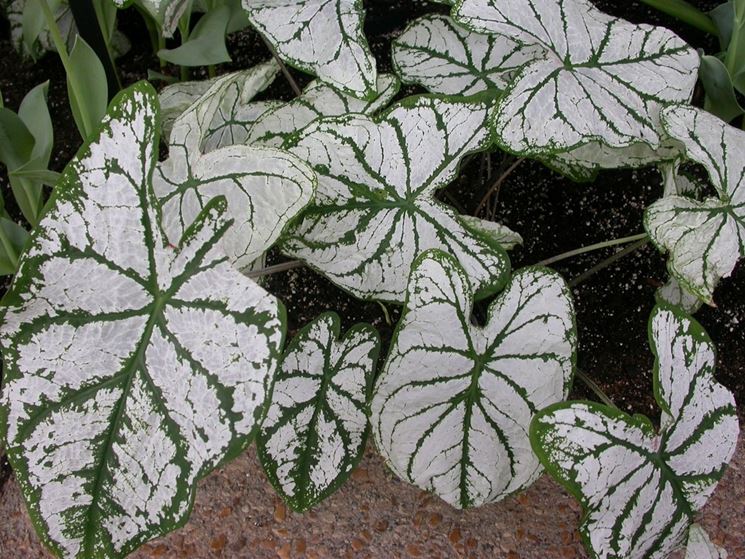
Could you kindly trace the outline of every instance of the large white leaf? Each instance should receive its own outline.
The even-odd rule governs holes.
[[[713,378],[715,358],[712,343],[699,324],[673,307],[656,307],[650,320],[650,340],[656,359],[654,377],[655,397],[662,411],[661,428],[658,435],[649,420],[641,416],[630,416],[616,409],[589,402],[562,403],[550,407],[536,416],[531,427],[531,442],[542,463],[553,476],[581,501],[585,510],[581,527],[582,538],[593,557],[662,558],[683,543],[689,524],[711,494],[735,450],[739,427],[733,395]]]
[[[474,227],[471,221],[462,221],[454,210],[433,197],[437,190],[446,186],[456,175],[460,159],[469,152],[487,148],[491,142],[487,124],[492,104],[488,99],[464,101],[423,96],[407,100],[376,119],[360,115],[323,119],[311,125],[285,146],[315,169],[319,182],[314,206],[305,211],[301,222],[290,231],[282,246],[284,253],[302,260],[357,297],[403,302],[412,262],[422,251],[438,248],[456,256],[464,267],[480,298],[499,290],[506,281],[509,263],[499,241],[484,228]]]
[[[469,95],[490,89],[502,91],[507,87],[516,71],[535,58],[543,55],[543,50],[536,46],[525,46],[510,37],[477,33],[463,27],[445,15],[431,14],[415,20],[392,44],[392,54],[394,67],[404,82],[420,84],[433,93],[460,95]]]
[[[223,97],[206,134],[203,149],[209,151],[229,144],[226,139],[246,127],[244,122],[252,122],[256,118],[247,113],[248,105],[255,95],[268,87],[274,80],[280,69],[274,58],[266,62],[245,70],[230,74],[229,82],[224,82],[221,90]],[[221,76],[207,80],[181,82],[165,87],[159,94],[161,110],[161,127],[164,135],[169,136],[175,120],[203,96],[218,81],[229,79],[225,76]],[[232,143],[242,143],[237,141]]]
[[[603,14],[587,0],[459,0],[454,9],[455,19],[476,31],[506,36],[513,40],[545,49],[545,55],[524,66],[502,98],[495,116],[494,124],[499,143],[508,150],[525,156],[562,159],[562,166],[588,168],[632,166],[672,158],[677,151],[665,143],[659,120],[659,112],[666,103],[688,101],[696,81],[699,57],[695,51],[667,29],[645,25],[636,25]]]
[[[325,313],[301,330],[288,346],[274,385],[271,403],[257,440],[260,459],[269,479],[285,501],[296,511],[305,511],[328,496],[342,484],[362,456],[368,432],[367,403],[379,351],[380,341],[376,330],[368,324],[357,324],[339,341],[340,319],[335,313]]]
[[[239,96],[242,90],[238,87],[235,75],[228,75],[213,84],[204,95],[175,121],[169,143],[169,159],[157,165],[153,181],[155,192],[162,206],[162,224],[169,239],[174,244],[210,200],[217,196],[226,196],[232,224],[222,241],[223,248],[230,259],[241,270],[248,269],[279,237],[287,225],[310,201],[313,195],[316,180],[313,171],[304,163],[288,152],[271,148],[234,145],[205,153],[202,146],[209,134],[214,133],[213,122],[220,129],[226,122],[218,115],[233,94]]]
[[[713,115],[700,109],[679,105],[665,110],[662,115],[663,124],[670,135],[684,146],[687,156],[705,167],[719,197],[699,201],[679,195],[666,196],[649,207],[645,213],[645,226],[653,241],[661,250],[669,252],[668,267],[671,274],[687,289],[708,303],[713,303],[713,292],[719,280],[730,275],[739,259],[745,256],[745,133],[728,125]]]
[[[356,97],[373,99],[376,94],[376,65],[363,31],[364,11],[361,0],[242,0],[242,5],[248,13],[250,21],[273,46],[282,59],[301,70],[317,75],[321,79]]]
[[[393,338],[387,362],[375,385],[371,408],[372,431],[379,450],[396,475],[426,490],[432,491],[457,508],[477,506],[503,498],[530,485],[542,471],[528,441],[528,429],[533,415],[539,410],[566,397],[571,384],[576,350],[576,332],[570,291],[559,275],[547,269],[529,268],[516,272],[511,282],[489,308],[487,323],[483,328],[471,325],[473,294],[467,277],[454,258],[438,251],[429,251],[419,258],[411,274],[405,308]]]
[[[218,246],[229,225],[221,217],[226,204],[221,198],[208,205],[177,248],[166,245],[157,223],[157,205],[149,183],[157,157],[157,101],[154,89],[141,83],[122,93],[113,103],[99,133],[67,167],[52,196],[49,209],[34,233],[8,295],[0,337],[4,361],[4,384],[0,414],[9,456],[33,519],[45,543],[61,557],[122,557],[144,542],[183,524],[191,508],[197,479],[245,448],[258,428],[283,343],[284,311],[279,301],[234,270]]]

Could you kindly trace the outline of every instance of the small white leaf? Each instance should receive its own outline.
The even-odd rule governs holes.
[[[671,277],[662,287],[658,288],[655,294],[656,300],[661,303],[666,303],[670,305],[679,307],[687,313],[694,314],[702,305],[702,301],[696,296],[685,289],[676,279]]]
[[[669,252],[668,267],[671,274],[686,288],[709,304],[713,303],[713,292],[719,280],[730,275],[738,260],[745,255],[745,133],[728,125],[713,115],[697,108],[680,105],[665,109],[662,115],[663,123],[670,136],[683,144],[688,157],[704,166],[720,198],[707,198],[701,202],[680,196],[666,196],[649,207],[645,213],[645,226],[653,241],[661,250]]]
[[[533,415],[545,406],[567,398],[576,356],[576,332],[570,291],[559,275],[547,269],[529,268],[518,271],[489,309],[487,324],[482,328],[470,325],[473,297],[469,281],[455,259],[439,251],[427,251],[414,266],[409,284],[405,309],[396,330],[386,364],[375,385],[371,408],[372,432],[379,450],[398,477],[436,494],[455,507],[464,508],[497,501],[530,485],[540,474],[541,468],[529,445],[528,428]]]
[[[275,382],[271,404],[257,440],[258,451],[264,469],[273,485],[293,510],[304,512],[328,496],[340,486],[361,458],[368,432],[366,406],[380,346],[378,334],[369,324],[357,324],[339,341],[340,319],[335,313],[325,313],[301,330],[288,346]]]
[[[361,98],[373,98],[376,93],[376,63],[365,38],[362,26],[364,11],[361,0],[242,0],[243,7],[248,12],[249,20],[274,47],[282,59],[301,70],[311,73],[349,94]]]
[[[692,524],[689,530],[688,540],[686,546],[686,559],[727,559],[728,553],[723,549],[713,544],[705,530],[699,524]]]

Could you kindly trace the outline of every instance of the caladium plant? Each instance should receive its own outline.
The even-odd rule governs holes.
[[[292,509],[301,512],[307,510],[330,494],[341,485],[361,458],[368,432],[367,405],[378,356],[380,341],[376,330],[368,324],[356,324],[339,341],[340,319],[335,313],[324,313],[298,333],[286,350],[274,384],[272,400],[257,440],[258,451],[264,469],[273,485]]]
[[[745,132],[734,128],[701,109],[680,105],[663,110],[662,121],[669,135],[682,144],[688,157],[704,166],[719,198],[708,198],[702,201],[679,195],[666,196],[649,207],[645,213],[645,226],[655,244],[662,250],[669,253],[668,269],[684,288],[709,304],[713,303],[713,292],[720,278],[729,276],[737,262],[745,253]]]
[[[686,547],[686,559],[727,559],[728,555],[726,551],[713,543],[704,529],[699,524],[694,524],[690,527]]]
[[[667,144],[659,121],[660,110],[667,104],[688,101],[692,94],[699,59],[697,53],[668,29],[635,24],[603,14],[587,0],[459,0],[452,10],[457,21],[477,32],[501,35],[523,44],[544,49],[544,55],[526,64],[508,87],[495,112],[494,125],[500,147],[517,154],[558,162],[554,166],[565,173],[587,180],[587,170],[634,166],[674,158],[677,153],[674,145]]]
[[[213,132],[212,123],[217,122],[217,127],[224,127],[224,121],[217,117],[226,98],[226,91],[236,87],[236,76],[228,75],[214,83],[206,93],[175,121],[169,142],[169,159],[157,165],[153,181],[155,193],[162,207],[162,221],[165,232],[172,243],[176,242],[210,200],[218,196],[226,196],[232,223],[222,242],[226,254],[238,269],[249,270],[279,237],[287,225],[311,200],[316,182],[314,173],[308,166],[290,153],[272,148],[238,145],[229,146],[205,153],[202,146]],[[262,66],[258,73],[263,76]]]
[[[473,292],[468,276],[453,257],[436,250],[426,252],[413,264],[404,311],[394,334],[388,358],[375,386],[371,407],[372,431],[378,448],[394,472],[403,479],[437,495],[458,509],[497,501],[532,484],[542,471],[528,441],[528,429],[533,415],[545,406],[567,398],[574,371],[576,343],[573,303],[567,286],[558,274],[543,268],[525,268],[516,273],[507,287],[490,306],[485,327],[471,325]]]
[[[0,337],[4,356],[4,383],[0,419],[10,461],[19,480],[32,518],[46,544],[57,554],[69,557],[123,557],[143,542],[183,524],[193,503],[196,480],[245,448],[257,430],[281,352],[284,333],[284,311],[280,302],[234,269],[218,243],[230,228],[224,197],[207,204],[175,248],[167,244],[159,227],[158,205],[149,181],[158,155],[158,111],[155,90],[140,83],[116,97],[100,129],[65,169],[6,297]]]
[[[464,267],[480,299],[496,292],[505,284],[510,262],[491,227],[475,227],[472,219],[462,220],[454,210],[433,196],[456,176],[460,160],[468,153],[489,147],[492,140],[487,125],[492,106],[491,97],[456,99],[423,96],[408,99],[376,118],[358,115],[322,119],[312,124],[284,146],[314,167],[319,181],[314,205],[304,212],[302,221],[292,228],[281,246],[286,254],[301,259],[335,283],[360,298],[402,302],[405,296],[407,279],[415,258],[426,249],[438,248],[456,256]]]
[[[377,73],[375,60],[369,48],[362,28],[364,11],[361,0],[241,0],[253,26],[271,43],[278,54],[285,61],[301,70],[317,75],[321,79],[350,95],[371,100],[376,96]]]
[[[635,558],[664,557],[681,544],[696,513],[707,501],[735,450],[739,429],[734,399],[731,393],[714,379],[715,356],[712,341],[697,322],[674,307],[656,307],[650,319],[650,344],[656,358],[654,370],[654,394],[662,413],[659,433],[646,417],[628,415],[617,409],[589,402],[560,403],[550,406],[535,417],[531,426],[531,443],[546,470],[582,502],[585,512],[580,530],[586,547],[594,558],[618,557]]]

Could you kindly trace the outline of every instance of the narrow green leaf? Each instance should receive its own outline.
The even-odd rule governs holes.
[[[227,6],[222,6],[206,13],[197,23],[186,42],[173,49],[163,49],[157,52],[161,59],[178,65],[187,67],[212,65],[232,61],[225,45],[225,40],[228,24],[232,16],[231,9]]]
[[[0,275],[12,275],[16,273],[18,265],[19,258],[29,237],[28,232],[22,227],[6,217],[0,215]]]
[[[719,58],[705,54],[701,59],[701,65],[699,69],[699,76],[706,92],[706,96],[704,108],[728,123],[745,112],[738,102],[730,75],[725,65]]]
[[[24,97],[19,108],[18,115],[34,138],[35,143],[30,158],[35,159],[40,159],[44,167],[48,165],[54,142],[54,134],[53,127],[47,104],[48,81],[35,87]]]
[[[106,111],[108,103],[108,90],[106,74],[102,64],[93,50],[79,35],[69,55],[71,70],[67,77],[67,87],[70,104],[74,119],[81,136],[85,139],[89,138],[98,127]]]

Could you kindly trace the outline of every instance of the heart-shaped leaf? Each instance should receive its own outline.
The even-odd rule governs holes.
[[[559,275],[547,269],[527,268],[517,272],[502,294],[491,304],[484,328],[471,325],[473,297],[469,280],[454,258],[438,251],[428,251],[417,260],[411,275],[404,312],[394,334],[386,364],[375,385],[371,408],[372,432],[379,450],[397,475],[460,508],[480,505],[501,499],[530,485],[542,471],[528,441],[528,429],[533,415],[542,408],[565,398],[570,388],[576,356],[576,331],[570,290]]]
[[[735,449],[739,428],[733,395],[714,380],[713,374],[715,363],[713,344],[697,322],[673,307],[656,307],[650,320],[650,342],[656,357],[654,376],[655,397],[662,411],[661,428],[658,436],[649,420],[642,416],[630,416],[616,409],[589,402],[562,403],[551,406],[536,416],[531,426],[531,442],[546,470],[581,502],[585,510],[580,530],[586,547],[593,557],[638,559],[652,557],[665,557],[682,543],[689,525],[714,489]]]
[[[699,201],[681,196],[667,196],[651,205],[645,212],[645,227],[654,242],[661,250],[669,252],[668,267],[671,274],[688,290],[710,304],[713,302],[713,292],[719,279],[730,275],[737,261],[745,255],[745,132],[733,128],[714,116],[700,109],[679,105],[665,110],[662,115],[663,124],[670,136],[682,143],[688,157],[704,166],[720,197]]]
[[[416,20],[392,43],[392,56],[395,69],[405,83],[420,84],[431,92],[452,95],[469,95],[490,89],[502,91],[507,87],[516,71],[535,58],[543,55],[543,50],[536,46],[525,46],[509,37],[498,35],[488,35],[474,32],[459,25],[448,16],[437,14],[430,14]]]
[[[328,496],[342,484],[361,457],[368,434],[367,401],[379,352],[380,341],[376,330],[368,324],[356,324],[339,342],[340,318],[334,313],[325,313],[301,330],[289,344],[276,377],[271,403],[257,440],[258,451],[263,467],[274,487],[293,510],[304,512]]]
[[[314,167],[319,181],[315,205],[306,211],[302,221],[289,232],[282,245],[284,253],[302,260],[357,297],[403,302],[412,262],[423,251],[435,247],[458,257],[481,298],[502,289],[508,274],[509,262],[499,242],[483,228],[477,228],[469,221],[461,221],[455,210],[435,199],[435,193],[456,177],[459,161],[467,153],[486,148],[492,143],[487,125],[492,104],[488,98],[449,99],[424,96],[408,99],[378,118],[355,115],[320,120],[312,124],[285,146]]]
[[[283,343],[284,311],[280,302],[233,269],[218,244],[230,224],[222,220],[224,198],[210,203],[185,235],[178,250],[166,245],[157,223],[157,205],[149,183],[158,153],[157,98],[152,87],[142,82],[116,97],[100,130],[67,167],[52,196],[49,209],[32,235],[19,271],[4,302],[7,306],[0,334],[5,374],[0,417],[9,456],[33,519],[45,543],[58,555],[69,557],[123,557],[144,542],[182,525],[192,507],[196,480],[245,448],[258,428]]]
[[[287,225],[312,199],[316,181],[313,171],[304,163],[288,152],[271,148],[235,145],[204,153],[202,146],[213,122],[224,123],[218,116],[226,100],[227,91],[234,90],[236,96],[241,94],[234,75],[229,75],[214,83],[204,95],[175,121],[169,143],[169,159],[157,165],[153,181],[155,192],[162,206],[162,222],[165,232],[172,243],[178,239],[210,200],[217,196],[225,196],[228,203],[228,213],[233,222],[222,241],[223,249],[234,264],[241,270],[250,269],[254,261],[261,257],[279,237]]]
[[[253,122],[256,117],[245,114],[247,106],[254,96],[268,87],[274,80],[280,70],[279,66],[273,58],[246,70],[230,74],[230,78],[226,75],[207,80],[181,82],[165,87],[159,94],[161,109],[161,125],[164,136],[169,137],[175,120],[204,95],[219,81],[223,82],[220,92],[223,96],[213,119],[209,126],[202,147],[203,151],[210,151],[228,144],[226,140],[220,141],[223,137],[238,132],[233,130],[244,128],[243,121]]]
[[[696,81],[699,58],[696,52],[670,31],[664,28],[633,24],[601,13],[588,0],[459,0],[453,11],[456,20],[478,32],[502,35],[524,44],[542,47],[547,54],[527,64],[506,91],[496,111],[494,125],[498,141],[504,149],[521,155],[546,159],[560,156],[565,166],[590,169],[639,165],[672,158],[677,154],[673,146],[665,145],[658,114],[665,104],[689,101]]]
[[[273,46],[281,58],[298,69],[317,75],[320,79],[353,96],[371,99],[376,96],[376,67],[375,60],[368,46],[362,27],[364,12],[361,0],[243,0],[243,7],[248,13],[250,21]]]

